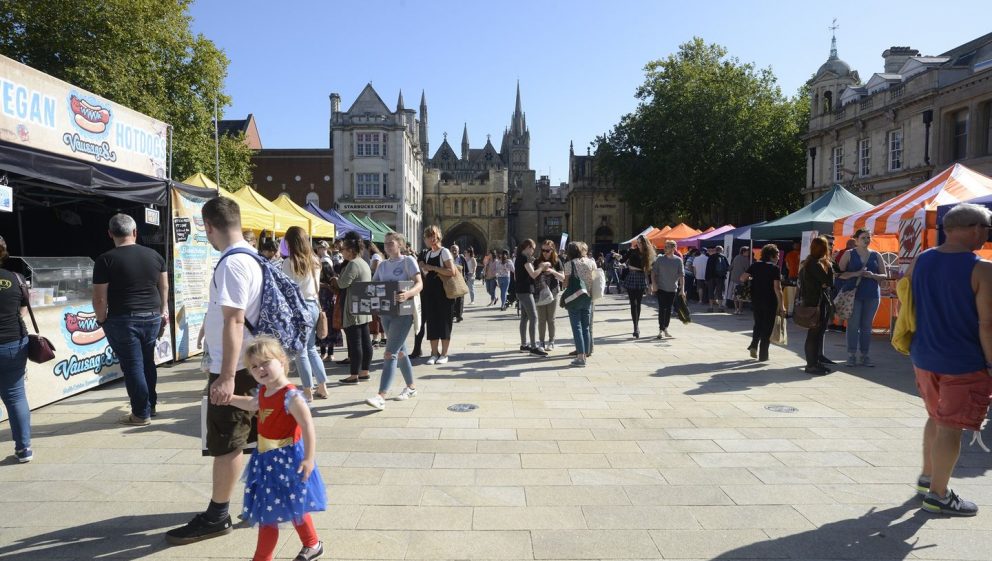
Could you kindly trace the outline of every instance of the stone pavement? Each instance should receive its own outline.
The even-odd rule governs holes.
[[[878,336],[873,347],[877,368],[846,369],[815,379],[800,371],[803,331],[792,327],[790,348],[773,347],[771,361],[763,366],[747,358],[750,317],[699,313],[690,326],[673,325],[674,341],[655,341],[656,311],[645,307],[641,340],[632,340],[625,297],[608,296],[596,307],[596,350],[587,369],[570,368],[564,356],[571,348],[567,317],[557,319],[559,348],[547,360],[520,354],[514,313],[473,306],[455,329],[451,363],[439,367],[415,366],[420,397],[374,412],[362,402],[377,386],[337,387],[314,410],[318,433],[318,458],[333,506],[314,518],[332,559],[873,559],[989,559],[988,532],[992,527],[992,457],[967,446],[952,486],[962,495],[981,504],[983,511],[973,519],[941,519],[920,514],[912,485],[918,472],[921,429],[925,413],[916,395],[909,363]],[[160,370],[160,416],[148,428],[125,428],[113,424],[127,405],[122,382],[33,411],[35,462],[0,465],[0,559],[250,559],[257,533],[251,529],[186,547],[167,547],[162,534],[204,507],[209,497],[210,463],[199,452],[199,397],[205,380],[190,363]],[[292,559],[300,544],[292,530],[283,532],[277,559]],[[842,334],[829,334],[827,355],[843,359]],[[446,408],[455,403],[477,403],[475,412],[455,413]],[[795,407],[791,414],[768,410],[769,404]],[[2,428],[0,442],[10,447],[9,430]],[[342,366],[332,367],[332,380],[345,375]]]

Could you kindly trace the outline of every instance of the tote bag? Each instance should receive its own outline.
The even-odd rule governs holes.
[[[787,323],[784,317],[778,316],[777,315],[770,339],[771,343],[782,346],[786,346],[788,342]]]
[[[448,299],[456,299],[468,294],[468,287],[463,275],[459,273],[452,276],[441,276],[444,290]]]
[[[835,313],[841,320],[846,320],[850,318],[853,313],[854,302],[857,291],[863,277],[859,276],[853,288],[848,290],[840,291],[833,301]],[[860,271],[863,273],[866,269],[871,256],[868,258]]]

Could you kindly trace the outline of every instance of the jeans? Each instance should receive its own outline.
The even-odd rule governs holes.
[[[30,447],[31,443],[30,410],[26,397],[25,384],[28,337],[22,339],[0,344],[0,397],[6,408],[16,451],[23,450]]]
[[[475,274],[465,274],[464,278],[469,291],[468,293],[470,304],[474,303],[475,293]]]
[[[299,372],[303,388],[310,389],[314,387],[315,378],[317,384],[325,384],[327,379],[324,365],[316,346],[316,325],[320,311],[318,302],[314,300],[305,300],[307,307],[314,321],[308,328],[306,346],[303,353],[295,358],[295,366]]]
[[[406,341],[413,326],[413,319],[412,315],[402,316],[396,316],[382,315],[381,320],[386,333],[387,340],[383,362],[383,369],[379,389],[379,394],[386,394],[392,382],[398,364],[400,370],[407,385],[412,386],[414,382],[412,364],[408,356]]]
[[[490,297],[490,301],[494,302],[497,298],[496,294],[497,284],[496,278],[492,278],[490,279],[486,279],[485,282],[486,290]]]
[[[711,304],[716,304],[722,307],[724,306],[723,298],[726,279],[709,279],[707,282],[707,291],[708,291]]]
[[[501,305],[505,306],[507,302],[507,293],[510,281],[509,277],[497,277],[497,283],[500,291]]]
[[[347,342],[349,360],[350,372],[352,376],[358,376],[360,372],[368,372],[373,352],[368,323],[363,324],[350,326],[344,329]]]
[[[816,367],[820,365],[820,358],[823,354],[824,336],[828,320],[828,308],[825,302],[821,302],[819,306],[819,322],[817,328],[808,329],[804,347],[806,362],[807,367]]]
[[[555,319],[556,311],[559,306],[558,300],[554,299],[551,303],[537,306],[537,318],[539,337],[542,344],[546,341],[553,344],[555,340]],[[544,339],[547,332],[548,338]]]
[[[131,406],[131,414],[135,417],[143,419],[151,418],[151,409],[157,405],[157,369],[154,358],[155,345],[161,326],[162,319],[157,312],[151,312],[147,315],[135,316],[116,315],[108,317],[103,326],[108,342],[119,360]]]
[[[872,332],[872,323],[881,302],[877,297],[869,299],[855,299],[852,314],[847,323],[846,339],[848,353],[853,356],[860,349],[861,354],[867,356],[869,352]]]
[[[752,308],[754,319],[754,323],[752,339],[749,349],[758,349],[759,360],[767,360],[769,351],[770,339],[775,323],[777,302],[773,302],[769,304],[752,303]]]
[[[517,298],[520,305],[521,315],[520,314],[519,327],[521,345],[528,345],[527,337],[529,334],[529,343],[532,347],[535,343],[537,316],[537,309],[533,294],[529,293],[518,293]]]
[[[656,293],[659,309],[659,329],[662,331],[666,331],[670,324],[672,309],[676,295],[676,292],[669,292],[658,290]]]
[[[591,351],[591,307],[588,306],[580,308],[568,308],[569,319],[572,330],[576,351],[581,354],[588,355]]]

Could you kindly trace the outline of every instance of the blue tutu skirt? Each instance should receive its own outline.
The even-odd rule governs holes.
[[[291,446],[286,446],[260,453],[256,451],[251,456],[243,476],[245,487],[243,506],[243,517],[250,525],[278,525],[284,523],[299,524],[307,513],[326,510],[327,503],[325,486],[319,471],[316,466],[306,481],[302,481],[302,474],[296,472],[304,456],[304,445],[302,439]]]

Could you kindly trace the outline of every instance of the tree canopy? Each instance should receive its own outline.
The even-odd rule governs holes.
[[[0,52],[17,61],[169,124],[173,127],[173,178],[182,179],[196,172],[211,173],[215,168],[214,129],[213,125],[215,96],[220,107],[230,105],[230,99],[222,90],[229,60],[209,39],[191,32],[188,10],[191,0],[94,0],[87,2],[72,0],[19,0],[0,4]],[[251,181],[250,150],[236,138],[221,138],[221,183],[225,188],[239,187]]]
[[[613,177],[625,198],[642,211],[644,222],[683,220],[700,225],[725,223],[744,224],[785,213],[799,206],[805,174],[805,148],[801,137],[808,125],[808,106],[801,92],[791,99],[784,97],[772,72],[728,56],[726,48],[695,38],[666,59],[651,61],[645,67],[645,81],[634,94],[640,103],[633,112],[623,116],[610,132],[596,139],[596,151],[599,167]]]

